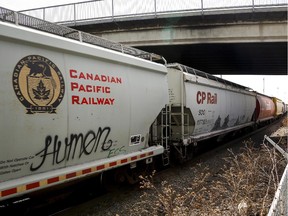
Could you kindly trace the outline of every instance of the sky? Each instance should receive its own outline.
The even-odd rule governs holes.
[[[228,80],[241,85],[252,88],[253,90],[266,95],[276,97],[288,104],[288,75],[236,75],[222,75],[222,79]],[[216,76],[220,77],[220,74]]]
[[[273,75],[267,76],[257,75],[259,76],[251,75],[223,75],[222,78],[251,88],[256,91],[270,96],[274,96],[279,98],[288,104],[288,75]],[[39,0],[35,1],[31,0],[0,0],[0,6],[9,9],[17,11],[22,10],[50,6],[79,2],[82,2],[78,0]]]

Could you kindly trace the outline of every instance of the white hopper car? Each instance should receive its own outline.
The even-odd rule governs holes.
[[[152,157],[163,152],[163,145],[148,146],[149,127],[168,100],[167,83],[167,71],[164,65],[159,64],[107,49],[6,22],[0,22],[0,52],[1,60],[0,99],[1,103],[0,110],[0,134],[1,140],[0,163],[0,200],[2,200],[25,193],[109,169],[133,163],[142,160],[151,162]]]

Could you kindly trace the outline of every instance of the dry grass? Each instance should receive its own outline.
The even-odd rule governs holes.
[[[216,173],[211,172],[213,168],[205,167],[195,167],[191,169],[191,184],[187,187],[180,189],[176,186],[164,181],[160,186],[156,186],[153,182],[153,175],[142,177],[141,188],[143,188],[143,194],[140,198],[138,203],[132,207],[130,215],[162,215],[168,216],[221,215],[266,215],[268,211],[277,187],[286,164],[281,155],[270,146],[264,145],[259,149],[254,148],[252,141],[246,141],[243,150],[238,154],[234,154],[230,149],[230,157],[223,159],[223,166],[220,173]]]
[[[248,141],[245,148],[241,154],[236,155],[231,152],[231,156],[229,158],[225,159],[227,163],[225,166],[221,175],[222,181],[220,181],[215,185],[215,189],[226,196],[226,199],[222,200],[221,206],[226,206],[227,210],[229,206],[228,212],[240,215],[265,215],[267,214],[282,174],[286,164],[281,155],[269,146],[263,144],[261,149],[257,149],[253,148],[251,141]]]
[[[287,117],[283,119],[282,122],[282,126],[287,127],[288,125],[288,117]]]

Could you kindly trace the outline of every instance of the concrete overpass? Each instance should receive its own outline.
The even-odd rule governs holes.
[[[112,6],[113,11],[111,16],[97,18],[66,20],[59,20],[64,24],[82,31],[91,33],[98,36],[127,45],[164,56],[168,62],[177,62],[214,74],[266,74],[275,75],[279,74],[283,75],[287,75],[287,5],[254,5],[254,0],[252,5],[245,6],[214,8],[201,6],[199,10],[186,10],[167,12],[161,12],[154,11],[151,13],[136,14],[129,13],[115,16],[115,7]]]
[[[177,62],[214,74],[287,74],[287,10],[252,13],[251,12],[234,14],[234,12],[223,14],[214,14],[202,16],[192,16],[163,18],[140,20],[114,22],[102,24],[97,23],[79,26],[74,26],[78,29],[87,32],[115,41],[147,51],[162,55],[165,57],[168,62]]]

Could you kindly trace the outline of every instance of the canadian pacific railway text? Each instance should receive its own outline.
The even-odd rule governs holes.
[[[70,88],[72,92],[71,97],[72,105],[115,105],[115,98],[108,95],[111,95],[112,91],[111,87],[116,84],[122,84],[122,78],[120,77],[100,74],[81,72],[74,69],[69,69],[69,73],[71,80],[70,84]]]

